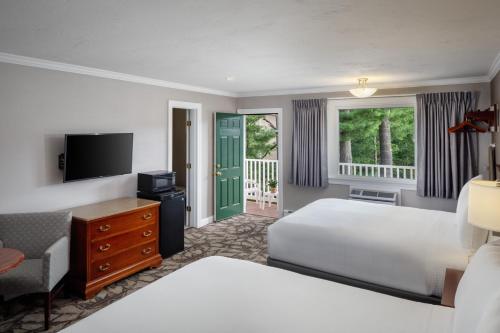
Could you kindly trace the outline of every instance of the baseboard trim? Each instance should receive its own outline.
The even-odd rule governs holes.
[[[213,222],[214,222],[214,216],[210,216],[205,218],[204,218],[200,220],[198,226],[197,224],[196,228],[200,228],[209,224]]]

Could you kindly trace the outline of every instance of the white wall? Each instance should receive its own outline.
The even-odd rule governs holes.
[[[315,93],[299,95],[289,95],[246,97],[236,99],[238,109],[267,108],[283,108],[283,130],[284,174],[286,180],[290,171],[292,124],[292,99],[322,98],[341,98],[350,96],[349,92],[333,92],[331,93]],[[283,191],[279,191],[284,195],[284,209],[295,210],[315,200],[329,197],[348,198],[349,186],[333,184],[321,189],[306,188],[291,185],[285,182]],[[385,96],[431,92],[462,91],[472,90],[480,92],[479,108],[484,109],[490,105],[490,83],[481,83],[477,84],[470,84],[446,86],[421,87],[393,89],[381,89],[376,94]],[[415,190],[403,190],[402,195],[402,204],[407,206],[448,211],[455,211],[456,205],[456,200],[426,198],[418,197]],[[481,173],[486,173],[487,160],[487,148],[489,141],[489,135],[481,135],[480,140],[479,164]]]
[[[236,99],[232,98],[151,86],[9,64],[0,63],[0,213],[60,209],[135,194],[137,172],[166,168],[166,114],[169,99],[199,103],[203,105],[201,134],[203,143],[201,151],[202,195],[201,218],[213,216],[213,183],[212,176],[213,150],[212,144],[213,112],[236,112]],[[62,174],[57,167],[57,155],[63,151],[63,134],[81,132],[134,132],[134,153],[133,174],[108,178],[62,184]],[[257,108],[280,107],[284,109],[284,160],[285,178],[288,171],[289,145],[291,134],[291,100],[295,98],[326,97],[343,97],[342,93],[240,98],[237,100],[239,108]],[[348,189],[345,185],[333,185],[321,190],[302,189],[285,184],[284,199],[286,209],[296,209],[320,197],[346,197]],[[481,91],[480,108],[490,104],[490,84],[476,84],[474,85],[431,87],[380,91],[387,95],[430,91],[473,90]],[[454,210],[456,202],[452,200],[438,200],[417,197],[414,191],[404,191],[403,196],[404,205],[433,209]],[[487,137],[481,137],[483,148],[488,141]]]
[[[212,176],[208,166],[212,164],[212,118],[214,112],[235,112],[235,98],[203,94],[54,71],[0,63],[0,213],[62,209],[119,197],[136,195],[136,173],[142,171],[165,169],[167,164],[166,144],[167,134],[167,107],[169,99],[200,103],[203,107],[201,136],[203,144],[201,160],[202,180],[200,191],[205,194],[201,206],[201,218],[212,216]],[[57,166],[57,155],[63,153],[64,133],[87,133],[91,132],[134,132],[133,174],[71,183],[62,183],[62,173]]]

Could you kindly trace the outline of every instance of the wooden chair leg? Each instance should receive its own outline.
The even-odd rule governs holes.
[[[48,330],[50,327],[50,319],[52,303],[52,293],[50,292],[46,293],[44,293],[44,302],[45,322],[45,330]]]
[[[0,322],[1,321],[5,320],[10,317],[10,307],[7,301],[6,302],[1,294],[0,296],[0,305],[1,305],[3,310],[1,314],[2,316],[2,318],[0,318]]]

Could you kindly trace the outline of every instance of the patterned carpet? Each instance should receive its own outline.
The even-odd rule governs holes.
[[[170,273],[192,262],[204,257],[216,255],[248,260],[265,264],[267,257],[267,227],[276,220],[272,218],[246,214],[238,216],[224,221],[208,225],[199,229],[187,229],[185,236],[185,251],[163,261],[162,266],[156,269],[141,272],[111,285],[104,289],[95,297],[86,301],[75,297],[67,298],[60,297],[55,300],[52,313],[52,327],[48,332],[56,332],[125,296]],[[29,296],[25,296],[1,305],[0,324],[0,332],[43,332],[43,309],[41,300]],[[6,304],[9,308],[9,314],[6,316]]]

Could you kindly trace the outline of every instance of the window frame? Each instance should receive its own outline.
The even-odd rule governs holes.
[[[414,153],[415,167],[417,162],[417,104],[415,95],[409,96],[386,96],[366,98],[357,98],[329,99],[327,106],[327,122],[328,158],[328,176],[330,184],[335,184],[352,185],[370,187],[387,187],[411,189],[416,189],[416,180],[408,180],[389,178],[346,175],[341,175],[338,173],[339,167],[339,155],[340,151],[339,142],[339,110],[349,109],[372,108],[414,107],[414,132],[415,148]]]

